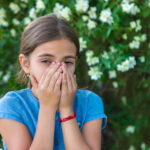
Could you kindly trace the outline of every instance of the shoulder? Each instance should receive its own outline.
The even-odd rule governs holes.
[[[20,89],[22,90],[10,91],[8,92],[0,98],[0,109],[1,111],[4,109],[10,110],[8,109],[13,108],[19,107],[18,106],[20,103],[21,105],[22,97],[26,96],[25,95],[26,91],[26,89]]]
[[[101,101],[102,101],[101,97],[99,95],[92,91],[87,89],[86,90],[84,89],[85,90],[81,89],[77,89],[77,94],[75,95],[79,96],[77,97],[81,99],[81,97],[83,101],[86,102],[93,100],[94,101],[98,101],[96,100]]]

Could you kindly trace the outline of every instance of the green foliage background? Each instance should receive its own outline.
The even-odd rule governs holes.
[[[107,127],[103,130],[102,147],[103,150],[126,150],[128,149],[132,150],[136,149],[138,150],[143,149],[147,150],[150,149],[150,130],[149,126],[150,118],[150,112],[149,108],[150,98],[150,52],[150,0],[126,0],[130,4],[132,3],[140,9],[140,12],[134,15],[124,12],[121,6],[122,2],[121,0],[88,0],[88,10],[81,12],[77,11],[75,5],[78,2],[74,0],[66,1],[68,0],[42,0],[46,8],[45,9],[41,9],[36,13],[37,17],[53,12],[56,3],[68,8],[71,10],[69,22],[78,35],[78,36],[83,38],[86,42],[86,46],[80,53],[80,57],[76,71],[78,86],[83,87],[88,86],[89,89],[100,95],[103,100],[106,113],[108,117],[108,122]],[[2,25],[1,21],[0,22],[0,98],[8,91],[21,89],[26,87],[26,85],[20,85],[16,80],[16,67],[19,51],[21,34],[25,26],[24,18],[28,17],[32,20],[34,19],[28,15],[32,8],[36,8],[37,1],[31,0],[26,1],[20,0],[6,1],[0,0],[0,9],[2,8],[6,11],[6,15],[3,19],[0,12],[0,19],[8,22],[8,26]],[[89,16],[88,12],[91,7],[96,7],[97,18],[91,19],[96,23],[96,27],[89,29],[87,25],[88,23],[81,18],[84,16]],[[125,61],[130,56],[134,56],[136,63],[134,67],[125,71],[121,71],[117,69],[117,65]],[[111,10],[113,21],[112,25],[99,19],[101,11],[108,8],[112,9]],[[144,33],[146,36],[146,40],[140,41],[138,48],[131,48],[129,45],[133,40],[135,36],[142,36]],[[102,76],[94,80],[92,78],[89,74],[89,69],[95,66],[98,66],[100,72],[102,72]],[[89,50],[93,51],[95,56],[99,59],[99,63],[89,64],[86,56]],[[138,18],[141,22],[142,29],[136,32],[130,25],[130,22],[138,20]],[[20,7],[20,12],[14,13],[10,7],[10,3],[13,2]],[[109,71],[113,70],[117,73],[116,77],[112,78],[109,77]],[[19,25],[15,25],[12,20],[15,18],[19,21]],[[110,50],[110,46],[112,46],[117,50],[114,52]],[[108,58],[104,57],[104,52],[107,52]],[[132,127],[132,131],[127,131],[128,127]],[[16,30],[15,35],[10,31]],[[144,61],[141,61],[141,56],[144,57]]]

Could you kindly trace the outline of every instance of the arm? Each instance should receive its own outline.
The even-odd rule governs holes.
[[[63,134],[64,141],[65,147],[66,150],[90,150],[89,146],[88,145],[82,135],[78,126],[77,122],[75,118],[72,119],[61,123]],[[68,111],[64,110],[66,111],[60,111],[60,117],[63,118],[68,116],[73,115],[73,110],[66,110]]]
[[[39,114],[36,132],[33,140],[27,128],[24,124],[12,120],[6,119],[0,119],[0,132],[6,144],[8,150],[52,150],[53,148],[54,131],[55,119],[55,112],[57,111],[51,110],[51,111],[45,108],[41,108],[39,112]]]
[[[54,136],[55,120],[55,114],[56,110],[50,110],[49,108],[41,107],[39,113],[38,121],[37,126],[37,127],[34,139],[32,143],[32,145],[31,145],[29,150],[53,150]]]

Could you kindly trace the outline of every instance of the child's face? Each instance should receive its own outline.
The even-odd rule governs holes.
[[[70,70],[73,74],[75,70],[76,58],[77,60],[76,53],[76,47],[73,42],[72,42],[67,39],[59,39],[61,40],[56,40],[48,42],[41,44],[37,47],[34,50],[30,55],[29,58],[29,66],[25,68],[24,68],[23,64],[22,66],[25,72],[28,73],[32,74],[36,79],[39,83],[40,78],[41,80],[42,75],[53,61],[56,62],[60,62],[60,63],[64,62],[66,64],[66,68]],[[65,58],[65,56],[73,56],[71,57]],[[18,56],[21,57],[21,56],[22,55]],[[54,56],[49,56],[52,55]],[[21,64],[21,61],[20,62]]]

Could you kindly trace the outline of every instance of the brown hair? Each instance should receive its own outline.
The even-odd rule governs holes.
[[[27,57],[32,53],[37,46],[43,43],[50,41],[59,39],[66,38],[75,44],[77,50],[76,53],[76,54],[79,59],[79,42],[78,37],[69,24],[63,17],[58,17],[54,14],[52,13],[38,18],[33,21],[25,28],[21,38],[21,43],[20,54],[24,54]],[[18,62],[19,71],[17,74],[17,80],[21,83],[25,84],[28,83],[28,87],[31,88],[32,86],[30,80],[28,80],[27,76],[21,67],[19,61]]]

